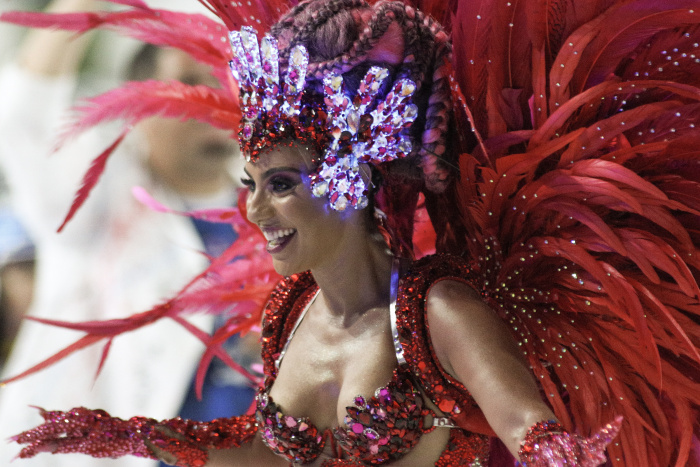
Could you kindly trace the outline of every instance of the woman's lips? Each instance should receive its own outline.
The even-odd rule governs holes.
[[[267,251],[272,254],[280,252],[286,246],[296,233],[296,229],[264,229],[263,234],[268,242],[267,245]]]

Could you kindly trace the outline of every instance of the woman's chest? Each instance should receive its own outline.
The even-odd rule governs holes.
[[[285,414],[297,417],[308,417],[320,430],[343,425],[347,412],[346,408],[354,405],[357,397],[371,398],[378,388],[385,387],[392,380],[394,371],[397,367],[397,360],[393,349],[390,326],[387,320],[361,332],[352,329],[347,332],[330,331],[323,333],[311,332],[312,327],[299,326],[294,337],[285,350],[274,382],[269,389],[269,394],[284,410]]]
[[[430,443],[421,442],[425,449],[415,449],[425,434],[433,415],[428,408],[419,388],[403,368],[395,368],[379,381],[375,366],[368,368],[369,374],[353,378],[347,377],[342,381],[331,380],[325,385],[306,385],[301,378],[294,381],[306,390],[282,392],[282,383],[289,382],[276,380],[269,392],[261,393],[258,400],[258,421],[263,439],[273,450],[295,462],[317,465],[325,459],[350,459],[363,465],[367,463],[377,464],[400,461],[398,465],[432,465],[444,445],[446,433],[440,435]],[[306,410],[305,414],[286,408],[296,403],[298,410]],[[418,459],[429,459],[428,463],[414,463]],[[283,401],[275,400],[275,393],[279,393]],[[427,438],[435,438],[432,432]]]

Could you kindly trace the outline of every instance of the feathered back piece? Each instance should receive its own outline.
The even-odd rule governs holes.
[[[451,193],[458,208],[442,219],[436,230],[449,233],[437,248],[463,254],[465,248],[481,275],[484,296],[511,326],[549,402],[564,425],[585,435],[620,414],[626,417],[620,438],[608,448],[613,465],[638,466],[699,465],[700,355],[700,33],[700,5],[694,0],[571,1],[567,0],[500,2],[483,0],[450,4],[455,74],[461,90],[454,93],[461,124],[473,127],[463,142],[468,152],[460,157],[460,180]]]

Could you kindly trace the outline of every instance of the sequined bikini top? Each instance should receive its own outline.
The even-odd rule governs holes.
[[[410,379],[396,370],[392,379],[387,386],[377,389],[373,397],[367,398],[360,396],[355,397],[353,406],[346,407],[345,425],[323,432],[317,428],[306,418],[297,418],[285,415],[264,389],[259,393],[257,401],[257,418],[263,441],[276,453],[285,457],[294,462],[304,464],[312,462],[323,452],[328,441],[333,451],[340,457],[339,450],[356,462],[373,465],[381,464],[400,458],[415,446],[424,432],[429,431],[423,428],[425,417],[432,412],[425,408],[422,396]]]
[[[275,377],[268,375],[265,386],[258,394],[256,415],[263,441],[275,452],[294,462],[304,464],[312,462],[325,450],[328,441],[338,457],[349,457],[364,464],[376,465],[400,458],[415,446],[424,432],[430,431],[435,427],[424,428],[424,421],[430,414],[441,426],[450,425],[441,419],[437,419],[432,411],[424,407],[424,400],[405,365],[401,364],[394,371],[391,381],[384,387],[377,389],[373,397],[367,398],[360,396],[355,397],[353,406],[346,407],[345,425],[323,432],[313,425],[308,418],[297,418],[285,415],[268,394]],[[391,302],[390,308],[395,348],[401,363],[395,316],[396,293],[398,285],[398,265],[396,261],[392,273]],[[284,347],[274,362],[277,370],[295,331],[318,294],[317,289],[314,294],[307,296],[304,308],[291,331]]]

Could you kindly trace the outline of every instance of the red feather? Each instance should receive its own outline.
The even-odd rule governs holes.
[[[630,57],[637,47],[644,45],[658,32],[670,29],[680,28],[700,22],[700,15],[694,9],[698,6],[696,0],[667,0],[662,3],[652,0],[639,0],[632,2],[620,2],[601,15],[601,20],[596,38],[583,54],[579,76],[574,85],[574,89],[579,92],[586,87],[597,84],[615,72],[621,61]]]
[[[234,30],[246,25],[255,27],[267,31],[276,20],[292,6],[297,4],[299,1],[291,0],[275,0],[248,2],[233,2],[226,0],[199,0],[200,3],[206,7],[213,13],[223,20],[229,30]]]
[[[149,9],[148,5],[141,0],[104,0],[111,3],[124,5],[126,6],[130,6],[136,8]]]
[[[473,121],[478,131],[484,135],[488,135],[488,112],[486,100],[488,85],[488,60],[487,55],[491,24],[490,2],[486,0],[479,0],[471,2],[458,2],[453,28],[454,66],[457,81],[467,97],[467,103],[476,117]]]
[[[114,142],[97,157],[93,160],[88,170],[84,176],[79,189],[76,194],[73,202],[61,225],[60,225],[57,232],[61,232],[65,226],[75,214],[85,201],[98,181],[104,170],[108,159],[127,134],[125,130]]]
[[[61,29],[80,33],[99,28],[105,28],[133,38],[159,46],[168,46],[178,48],[191,55],[194,59],[212,66],[214,74],[224,86],[228,86],[229,81],[227,64],[231,56],[226,27],[204,15],[152,9],[138,2],[133,9],[114,12],[51,13],[35,12],[7,12],[0,15],[0,21],[8,22],[28,27]]]
[[[694,86],[669,81],[647,80],[632,82],[622,82],[616,79],[611,79],[584,91],[560,106],[537,131],[530,141],[530,146],[541,144],[546,140],[556,137],[557,131],[564,129],[564,124],[585,106],[595,106],[600,105],[601,99],[612,98],[617,95],[636,94],[643,89],[656,88],[676,94],[687,99],[700,100],[700,89]]]
[[[95,381],[99,376],[103,368],[105,362],[108,356],[111,346],[113,339],[108,339],[103,348],[103,349],[98,367],[95,374]]]
[[[0,21],[26,27],[39,28],[53,28],[82,33],[100,26],[103,22],[102,18],[108,13],[101,12],[97,13],[57,13],[51,14],[47,13],[20,11],[8,11],[0,14]]]
[[[127,127],[132,126],[147,117],[158,116],[185,120],[196,119],[210,124],[218,128],[234,131],[240,118],[240,112],[237,102],[229,92],[223,89],[214,89],[203,85],[191,86],[176,81],[164,82],[163,81],[130,82],[121,87],[87,100],[81,105],[75,108],[75,116],[59,138],[58,146],[64,144],[66,140],[96,125],[115,120],[124,120]]]
[[[700,276],[700,151],[698,75],[691,55],[698,40],[698,13],[669,11],[682,3],[661,4],[644,0],[587,2],[534,0],[517,4],[513,18],[511,30],[527,32],[518,36],[529,48],[513,59],[523,72],[517,79],[531,106],[509,104],[498,108],[510,128],[503,134],[493,133],[459,161],[462,178],[456,198],[466,231],[462,243],[476,261],[475,270],[481,274],[492,305],[510,324],[556,414],[569,427],[587,433],[621,413],[627,421],[617,444],[609,448],[610,457],[624,465],[682,465],[693,447],[688,434],[697,426],[700,409],[700,310],[698,280]],[[468,100],[477,129],[492,131],[487,98]],[[468,97],[483,92],[483,85],[463,72],[456,74]],[[503,56],[496,53],[513,33],[501,30],[502,38],[488,37],[495,46],[485,52],[486,58],[499,62]],[[459,31],[474,44],[483,24],[495,24],[497,19],[479,23],[471,17],[470,30]],[[488,76],[489,83],[512,83],[507,66],[487,68],[504,76]],[[456,59],[464,68],[469,52],[455,46]],[[665,71],[653,72],[646,62]],[[472,15],[487,8],[480,3]]]
[[[70,345],[38,364],[15,376],[0,381],[0,385],[4,385],[24,378],[32,374],[42,370],[56,363],[74,353],[84,348],[99,342],[102,338],[102,336],[96,335],[85,335],[74,343]],[[32,319],[30,316],[26,319]]]

